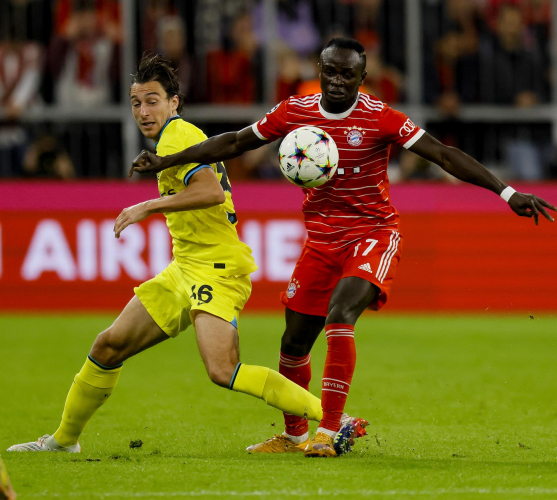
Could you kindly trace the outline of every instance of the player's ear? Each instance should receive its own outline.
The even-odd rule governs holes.
[[[360,86],[363,85],[364,80],[367,75],[367,71],[364,70],[362,73],[361,82],[360,81]]]
[[[178,107],[180,102],[180,98],[178,95],[174,95],[170,100],[171,101],[171,105],[172,111],[176,111]]]

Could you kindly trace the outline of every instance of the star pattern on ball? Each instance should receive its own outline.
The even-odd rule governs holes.
[[[322,174],[317,177],[320,178],[328,176],[329,172],[331,169],[331,167],[327,165],[317,165],[317,167],[320,171],[321,173]]]
[[[294,178],[293,179],[294,183],[300,186],[304,186],[305,182],[304,179],[301,178],[298,171],[296,174]]]
[[[322,173],[323,174],[319,177],[328,176],[333,167],[331,164],[330,160],[331,159],[327,158],[327,163],[324,165],[317,165],[317,166]]]
[[[329,145],[330,140],[326,133],[324,132],[320,133],[314,132],[315,134],[318,138],[317,144],[323,144],[328,147]]]
[[[307,147],[301,149],[297,143],[295,143],[295,149],[291,157],[296,159],[298,165],[301,165],[302,161],[307,158],[306,151],[307,153]]]

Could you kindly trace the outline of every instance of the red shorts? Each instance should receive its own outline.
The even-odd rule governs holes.
[[[402,239],[400,233],[393,231],[382,231],[373,233],[342,249],[331,251],[317,250],[304,244],[301,256],[297,263],[286,291],[281,293],[281,301],[285,306],[294,311],[310,315],[327,316],[330,297],[340,279],[355,276],[374,284],[380,292],[367,309],[378,310],[386,303],[397,266],[400,260]]]

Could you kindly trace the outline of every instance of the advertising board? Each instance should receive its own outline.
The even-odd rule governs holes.
[[[163,216],[154,216],[126,229],[119,240],[114,239],[113,228],[115,218],[123,208],[157,196],[156,186],[148,182],[4,182],[0,188],[0,309],[6,311],[118,311],[132,297],[134,286],[148,279],[164,268],[171,259],[171,244]],[[403,241],[403,255],[386,311],[455,311],[522,312],[557,311],[557,260],[553,254],[557,244],[557,226],[541,218],[539,227],[531,220],[517,217],[500,198],[485,190],[462,185],[409,184],[392,186],[391,193],[393,203],[401,214]],[[294,186],[262,182],[233,185],[233,197],[239,218],[238,231],[242,240],[250,245],[259,268],[252,276],[253,292],[247,307],[248,311],[283,309],[277,295],[286,287],[306,235],[300,209],[303,193]],[[516,187],[539,195],[554,203],[557,199],[557,186],[532,185]]]

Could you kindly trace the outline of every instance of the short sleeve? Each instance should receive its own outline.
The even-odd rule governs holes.
[[[273,141],[285,136],[288,133],[287,128],[287,106],[288,100],[284,100],[267,113],[263,119],[253,124],[252,128],[255,134],[262,140],[266,140]]]
[[[420,138],[424,135],[425,131],[413,123],[404,113],[386,106],[381,114],[380,120],[378,124],[381,140],[388,143],[394,143],[408,150]]]
[[[160,156],[168,156],[182,151],[207,139],[207,137],[200,129],[194,128],[184,133],[172,130],[165,134],[157,146],[157,154]],[[186,185],[193,174],[202,168],[208,167],[213,168],[208,165],[197,163],[190,163],[192,164],[181,165],[174,167],[176,170],[175,177]]]

